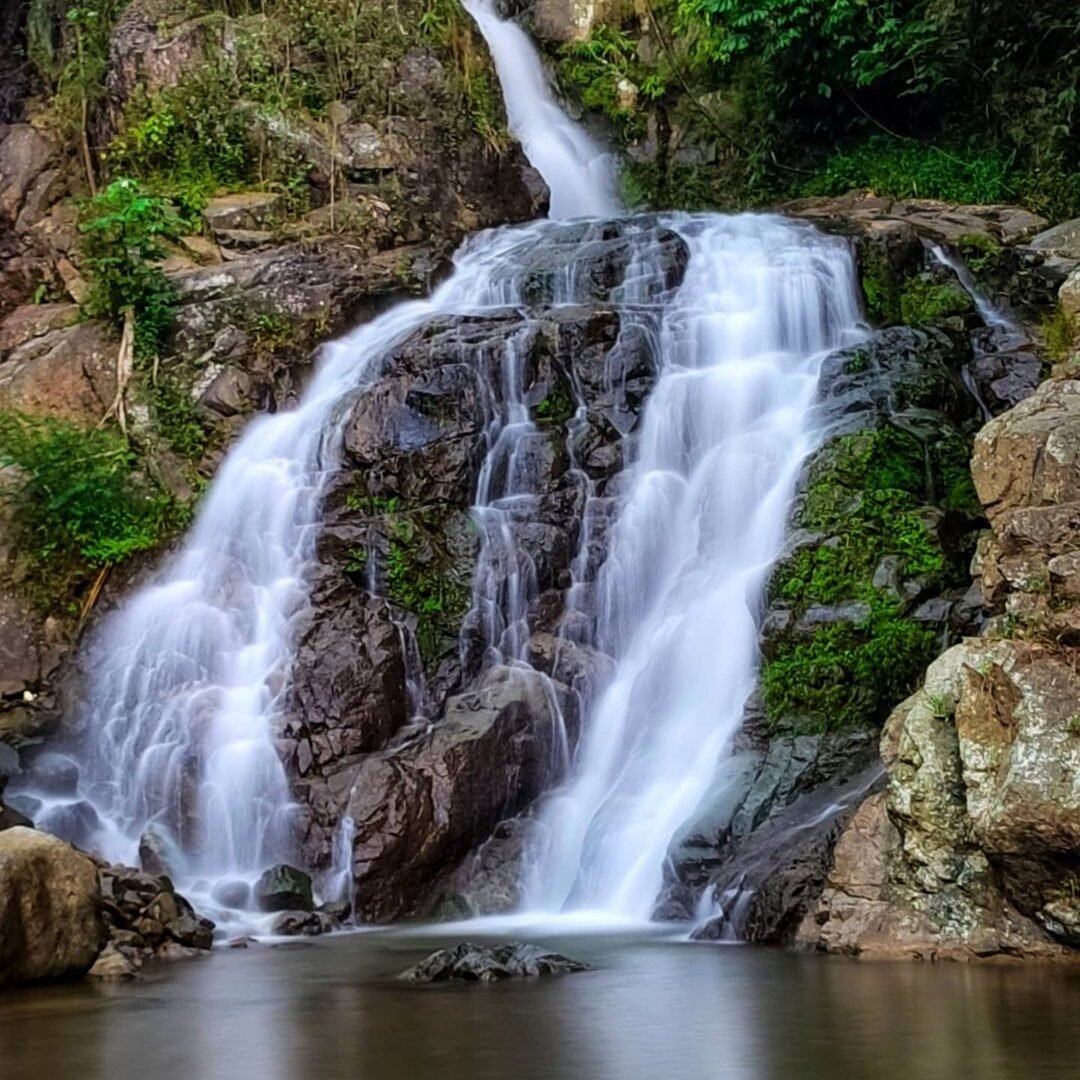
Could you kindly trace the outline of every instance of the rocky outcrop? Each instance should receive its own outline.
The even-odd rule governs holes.
[[[308,866],[326,868],[341,820],[352,818],[358,918],[383,919],[437,907],[459,908],[477,895],[453,874],[507,817],[527,807],[558,771],[575,736],[581,700],[610,670],[612,661],[567,635],[557,638],[581,531],[586,489],[590,489],[590,548],[584,573],[594,576],[603,554],[603,531],[617,504],[606,488],[621,466],[622,433],[631,432],[655,375],[644,327],[623,320],[606,301],[644,242],[668,253],[656,275],[657,292],[676,286],[686,265],[686,247],[678,237],[647,222],[630,225],[553,225],[540,235],[523,234],[520,266],[507,294],[519,289],[528,311],[511,308],[468,316],[437,316],[410,334],[384,358],[377,379],[350,403],[343,424],[344,461],[326,500],[308,610],[299,616],[297,661],[282,736],[295,791],[308,811],[302,839]],[[506,522],[514,537],[514,557],[491,554],[492,599],[474,593],[475,568],[485,543],[470,515],[491,436],[505,407],[507,349],[521,366],[523,391],[537,421],[526,445],[531,510]],[[500,668],[486,638],[500,590],[518,572],[529,576],[531,636],[523,652],[536,672]],[[553,308],[555,281],[569,303]]]
[[[400,748],[366,758],[355,773],[347,813],[353,822],[352,866],[355,883],[354,901],[358,915],[370,921],[387,921],[409,915],[437,877],[491,831],[501,818],[520,810],[541,794],[551,777],[561,723],[548,683],[536,673],[508,668],[492,668],[478,689],[448,700],[444,718],[427,734],[418,736]]]
[[[922,689],[895,711],[885,729],[880,752],[888,770],[887,792],[866,801],[840,840],[824,894],[798,933],[804,945],[856,954],[970,958],[988,956],[1064,956],[1079,944],[1076,900],[1080,871],[1075,854],[1080,818],[1075,617],[1071,574],[1080,482],[1076,453],[1078,398],[1072,379],[1044,383],[1028,401],[992,421],[977,438],[972,473],[993,530],[981,543],[975,566],[992,617],[986,636],[953,647],[930,666]]]
[[[431,983],[448,981],[491,982],[513,977],[537,977],[588,971],[588,965],[557,953],[549,952],[537,946],[523,943],[514,943],[490,947],[484,947],[466,942],[453,948],[438,951],[399,975],[402,980],[418,983]]]
[[[106,927],[106,944],[88,974],[92,977],[107,980],[136,978],[145,964],[152,960],[170,960],[198,956],[212,948],[215,923],[198,914],[187,900],[177,892],[168,877],[144,872],[128,867],[98,863],[98,884]]]
[[[88,972],[101,950],[105,935],[97,870],[93,861],[61,840],[22,826],[0,831],[0,987],[78,977]]]

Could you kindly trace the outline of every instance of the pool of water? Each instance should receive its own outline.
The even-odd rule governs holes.
[[[444,942],[423,931],[358,933],[321,940],[218,951],[203,960],[157,966],[137,984],[50,987],[0,994],[0,1076],[5,1080],[115,1079],[152,1080],[347,1078],[351,1080],[488,1080],[700,1080],[711,1077],[752,1080],[1062,1080],[1080,1077],[1080,972],[1060,968],[868,963],[747,948],[701,945],[638,934],[547,936],[539,941],[595,965],[589,973],[548,980],[490,985],[414,986],[394,980],[395,974]]]

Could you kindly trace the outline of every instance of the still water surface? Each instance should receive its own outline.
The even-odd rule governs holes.
[[[418,988],[394,981],[393,975],[442,943],[427,936],[367,932],[314,942],[219,951],[204,960],[158,967],[137,985],[55,987],[0,995],[0,1079],[5,1080],[104,1080],[118,1077],[157,1080],[348,1078],[352,1080],[487,1080],[492,1077],[519,1080],[897,1080],[1076,1080],[1080,1075],[1080,973],[1060,969],[871,964],[753,949],[699,945],[640,937],[547,937],[543,942],[594,964],[595,971],[550,981]]]

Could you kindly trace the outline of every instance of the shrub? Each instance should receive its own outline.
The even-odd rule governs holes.
[[[125,178],[113,181],[104,191],[85,205],[80,226],[83,263],[91,276],[90,294],[83,308],[87,315],[108,319],[119,326],[124,320],[125,313],[129,308],[135,316],[135,352],[137,358],[146,358],[158,352],[173,323],[174,289],[157,264],[166,254],[161,239],[178,239],[178,225],[168,201],[141,193],[134,180]]]
[[[79,573],[111,566],[135,553],[156,547],[174,522],[176,507],[170,498],[144,478],[136,468],[136,455],[124,438],[110,431],[88,429],[63,421],[0,412],[0,464],[17,468],[15,483],[6,493],[11,502],[16,539],[33,583],[51,597],[63,592]]]

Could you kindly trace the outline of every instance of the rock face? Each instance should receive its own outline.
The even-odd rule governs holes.
[[[534,673],[494,667],[477,690],[448,700],[444,719],[427,735],[417,738],[399,750],[366,758],[356,773],[347,813],[354,823],[353,864],[356,909],[373,921],[387,921],[407,915],[432,879],[453,864],[490,831],[501,816],[523,809],[545,789],[558,733],[558,720],[544,680]]]
[[[513,977],[535,977],[588,971],[588,965],[556,953],[548,952],[537,946],[521,943],[484,947],[469,943],[464,943],[450,949],[440,950],[401,974],[399,978],[410,982],[427,983],[450,981],[491,982]]]
[[[1076,597],[1072,583],[1080,478],[1075,449],[1080,401],[1073,379],[1044,383],[1029,400],[991,422],[977,438],[972,473],[994,530],[981,542],[975,567],[992,618],[985,636],[953,647],[930,666],[922,689],[896,710],[886,726],[880,752],[888,770],[887,792],[864,803],[838,844],[825,894],[798,931],[804,945],[856,954],[970,957],[994,956],[1061,956],[1080,945],[1076,896],[1080,879],[1076,851],[1080,814],[1080,746],[1077,742]]]
[[[645,326],[623,321],[607,301],[643,243],[665,252],[654,281],[655,294],[677,286],[687,262],[686,247],[677,235],[644,221],[630,225],[555,225],[524,235],[517,279],[506,287],[519,293],[523,308],[432,319],[390,351],[374,384],[351,403],[343,422],[344,460],[326,501],[309,608],[298,619],[299,648],[282,735],[296,794],[308,810],[302,845],[308,866],[328,868],[341,821],[351,821],[357,918],[378,921],[436,910],[472,910],[472,892],[456,872],[505,820],[523,810],[556,778],[576,737],[581,702],[611,671],[611,660],[566,635],[556,638],[575,557],[590,581],[604,553],[603,537],[618,499],[609,486],[621,467],[623,434],[632,435],[656,370]],[[523,389],[537,422],[525,449],[531,510],[506,524],[514,536],[513,554],[492,554],[470,516],[493,428],[505,405],[507,348],[521,364]],[[521,649],[536,670],[505,665],[487,635],[499,618],[499,596],[515,573],[528,581],[530,636]],[[509,902],[509,868],[500,887],[485,891],[492,904]],[[487,559],[488,584],[473,592],[477,560]],[[588,550],[579,556],[584,518],[590,523]],[[573,618],[592,618],[583,602]]]
[[[92,860],[62,841],[27,828],[17,827],[0,831],[0,987],[77,977],[88,971],[101,950],[105,933],[96,867]]]

